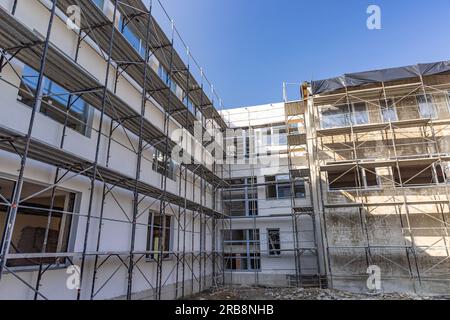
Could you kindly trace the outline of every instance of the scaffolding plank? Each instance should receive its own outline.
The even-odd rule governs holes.
[[[31,159],[68,170],[75,173],[81,174],[90,178],[94,178],[93,166],[93,162],[74,154],[41,141],[35,138],[31,138],[30,147],[28,156]],[[135,179],[110,168],[98,164],[98,175],[95,179],[130,191],[134,191]],[[26,135],[0,125],[0,140],[10,141],[14,146],[6,142],[0,143],[0,149],[13,153],[23,153],[26,141]],[[196,211],[201,210],[206,214],[212,216],[221,216],[221,213],[172,193],[167,191],[166,196],[168,201],[174,205],[184,206],[186,200],[188,210]],[[161,189],[139,180],[137,184],[139,193],[157,199],[161,196]]]
[[[391,124],[394,129],[399,128],[410,128],[422,126],[425,126],[430,123],[430,119],[412,119],[410,120],[404,120],[392,122],[382,123],[377,123],[361,125],[349,126],[336,128],[322,129],[318,129],[317,132],[319,136],[331,136],[347,134],[355,133],[363,133],[390,129]]]

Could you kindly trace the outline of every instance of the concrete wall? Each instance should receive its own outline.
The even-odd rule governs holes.
[[[395,162],[371,166],[368,170],[376,172],[381,182],[377,189],[329,191],[327,169],[323,169],[320,175],[321,183],[318,187],[323,197],[323,215],[328,251],[330,282],[334,287],[357,291],[367,291],[368,267],[373,265],[380,266],[382,291],[404,291],[433,294],[448,293],[450,264],[448,259],[449,249],[448,226],[447,222],[450,217],[448,199],[449,191],[446,183],[437,184],[432,182],[427,186],[411,186],[400,188],[394,177]],[[418,121],[416,125],[402,126],[406,121],[421,120],[416,96],[424,93],[424,88],[415,84],[416,91],[411,90],[412,84],[404,89],[387,89],[388,98],[395,102],[398,120],[392,132],[388,127],[378,130],[366,130],[351,132],[322,135],[321,131],[314,132],[313,137],[317,143],[316,166],[324,166],[328,164],[387,161],[421,159],[435,156],[435,161],[416,160],[415,175],[443,157],[443,167],[447,166],[449,124],[448,76],[436,76],[424,80],[431,85],[439,85],[438,89],[426,87],[435,105],[437,118],[427,123]],[[368,100],[369,124],[382,124],[380,103],[366,91],[361,101]],[[308,106],[315,117],[315,128],[320,129],[320,109],[328,104],[317,102]],[[323,101],[327,97],[319,96],[313,99]],[[359,94],[353,91],[352,96]]]
[[[287,151],[287,145],[273,146],[272,155],[260,157],[253,164],[250,162],[234,164],[229,166],[229,174],[231,178],[248,177],[256,177],[257,193],[258,217],[233,218],[230,224],[226,227],[235,230],[254,229],[259,230],[260,238],[261,269],[248,271],[235,270],[226,272],[226,283],[246,285],[258,284],[270,286],[290,286],[294,284],[293,279],[296,273],[294,250],[294,237],[291,199],[267,199],[266,194],[265,176],[289,174],[289,167]],[[252,127],[252,129],[270,127],[274,125],[280,125],[284,127],[286,122],[285,107],[283,103],[232,109],[221,112],[226,122],[231,128],[245,128]],[[314,247],[316,239],[313,230],[312,220],[310,216],[303,215],[297,218],[298,242],[298,247]],[[299,258],[300,264],[299,271],[302,276],[311,276],[320,273],[316,255],[305,251]],[[277,256],[269,255],[268,246],[267,229],[280,229],[281,254]],[[295,199],[297,207],[311,207],[310,183],[305,181],[306,198]],[[308,168],[306,154],[293,158],[293,163]]]

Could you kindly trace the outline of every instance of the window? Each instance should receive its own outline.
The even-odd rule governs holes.
[[[349,126],[352,125],[356,125],[367,124],[369,121],[368,113],[366,103],[362,102],[354,103],[348,105],[347,104],[332,106],[322,107],[320,111],[320,116],[321,128],[324,129]]]
[[[447,165],[443,165],[436,163],[438,164],[415,166],[401,166],[399,171],[397,167],[393,167],[393,173],[395,182],[399,185],[402,181],[404,187],[423,186],[444,183],[446,183],[447,179]]]
[[[230,185],[230,189],[223,190],[223,197],[224,209],[226,213],[232,216],[254,216],[258,215],[258,205],[257,186],[253,186],[257,183],[256,178],[236,178],[228,181]]]
[[[247,160],[248,159],[250,158],[251,148],[251,139],[249,130],[245,130],[244,132],[245,136],[245,141],[244,156]]]
[[[272,145],[275,146],[283,146],[287,145],[287,132],[285,124],[280,126],[276,126],[272,128]]]
[[[183,100],[183,102],[190,112],[194,115],[195,115],[196,106],[193,103],[190,98],[186,95]]]
[[[102,10],[103,10],[104,6],[104,0],[93,0],[94,4]]]
[[[291,181],[288,175],[280,175],[276,176],[265,176],[266,188],[266,199],[286,199],[291,197],[292,191]],[[306,196],[304,180],[300,179],[295,179],[294,184],[295,198],[305,198]]]
[[[225,268],[228,270],[238,270],[245,271],[258,270],[261,268],[260,261],[260,234],[258,229],[254,230],[223,230],[222,233],[223,237]]]
[[[135,50],[140,54],[142,58],[145,58],[145,46],[144,41],[137,36],[134,30],[132,30],[130,26],[125,19],[127,17],[123,17],[119,22],[119,29],[123,35]]]
[[[52,207],[52,191],[51,189],[33,197],[30,197],[46,187],[33,183],[25,182],[22,191],[22,199],[30,198],[19,205],[18,211],[13,231],[10,250],[10,254],[34,254],[42,252],[47,227],[48,217],[51,211],[50,227],[48,233],[46,253],[59,253],[68,252],[70,231],[72,223],[72,215],[69,213],[74,211],[75,194],[58,189],[56,190]],[[12,196],[15,182],[5,179],[0,179],[0,230],[4,233],[7,216],[8,208],[6,200],[10,203]],[[6,262],[8,267],[30,267],[39,265],[41,259],[10,259]],[[65,264],[66,260],[64,259],[58,261],[54,258],[43,258],[43,263],[47,265],[58,264]]]
[[[86,136],[90,135],[90,124],[91,118],[90,113],[91,111],[89,105],[80,98],[73,96],[69,108],[69,100],[70,92],[49,79],[44,77],[43,82],[43,97],[41,106],[39,111],[43,114],[64,125],[67,113],[67,126],[72,129]],[[34,107],[35,96],[37,88],[39,73],[35,70],[28,66],[25,66],[23,72],[18,98],[19,101],[31,107]]]
[[[420,116],[425,119],[430,118],[432,119],[437,118],[436,107],[434,103],[434,101],[431,95],[427,94],[425,95],[421,95],[417,96],[417,100],[419,109]]]
[[[380,186],[379,176],[375,172],[376,168],[367,169],[361,168],[357,169],[355,168],[345,172],[328,172],[328,176],[329,190],[332,191],[342,190],[363,189],[368,189],[379,188]]]
[[[267,229],[268,243],[269,256],[277,256],[281,255],[280,231],[280,230],[281,229]]]
[[[234,130],[234,136],[231,136],[231,139],[233,139],[234,151],[234,159],[236,160],[240,160],[244,159],[245,147],[245,131],[241,129],[236,129],[238,130]]]
[[[161,64],[159,64],[158,71],[158,75],[160,78],[170,89],[177,97],[180,101],[181,99],[185,105],[193,110],[193,105],[191,107],[188,105],[192,102],[187,101],[187,98],[183,98],[183,94],[177,83],[170,77],[169,73],[165,67]]]
[[[158,75],[161,79],[162,80],[167,84],[169,81],[169,77],[168,73],[162,64],[160,64],[158,68]]]
[[[362,102],[357,102],[359,103],[352,103],[353,109],[352,125],[358,125],[365,124],[369,123],[368,113],[366,103]]]
[[[157,150],[155,150],[153,157],[152,170],[162,175],[166,174],[167,178],[168,178],[174,181],[176,180],[176,166],[173,160],[169,158],[166,164],[166,158],[161,151]]]
[[[162,215],[156,212],[150,211],[149,218],[148,236],[147,245],[147,251],[153,252],[148,255],[147,258],[154,259],[158,259],[160,253],[163,252],[162,258],[167,259],[170,254],[168,253],[171,249],[171,227],[172,217],[168,215]]]
[[[321,128],[324,129],[349,126],[351,122],[350,119],[350,110],[348,105],[338,105],[336,106],[332,106],[321,109],[320,116]]]
[[[447,104],[448,110],[450,113],[450,89],[447,93]]]
[[[392,99],[384,99],[380,101],[381,110],[383,122],[394,122],[398,120],[395,105]]]
[[[263,156],[265,155],[269,155],[271,151],[269,147],[272,143],[271,134],[271,128],[256,128],[258,129],[254,129],[254,136],[255,134],[254,144],[255,152],[257,157]]]

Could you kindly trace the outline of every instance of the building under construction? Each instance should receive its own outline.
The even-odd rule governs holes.
[[[2,116],[0,120],[0,226],[2,231],[0,259],[0,299],[178,299],[209,288],[231,284],[332,287],[367,292],[369,275],[380,275],[381,290],[436,294],[449,293],[449,195],[448,184],[450,149],[447,138],[450,115],[450,64],[446,62],[361,73],[298,85],[301,98],[277,104],[221,111],[222,101],[160,2],[135,0],[0,0],[0,84]],[[225,148],[210,148],[220,139]],[[211,133],[216,139],[204,139],[205,133]],[[79,12],[81,19],[68,19]]]

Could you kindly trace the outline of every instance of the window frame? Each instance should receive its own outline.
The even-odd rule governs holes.
[[[431,178],[432,182],[428,183],[412,184],[411,181],[418,178],[418,176],[411,178],[405,180],[404,178],[405,172],[402,175],[403,188],[421,188],[434,187],[439,186],[446,185],[450,179],[449,166],[448,162],[438,163],[437,162],[423,168],[419,167],[421,173],[430,170],[431,174]],[[392,177],[396,188],[402,188],[402,186],[397,185],[400,183],[398,174],[399,173],[396,167],[392,167]],[[440,166],[443,180],[442,182],[439,181],[438,166]],[[404,167],[405,170],[409,167]]]
[[[243,198],[237,199],[223,199],[224,203],[231,203],[235,202],[239,203],[243,202],[244,204],[245,215],[240,216],[236,215],[232,215],[235,217],[254,217],[259,215],[258,198],[258,190],[257,186],[251,187],[250,184],[251,184],[250,179],[254,180],[253,184],[257,184],[257,180],[256,177],[244,177],[240,178],[234,178],[231,180],[237,180],[235,179],[243,180],[243,184],[239,185],[235,188],[224,189],[224,193],[236,191],[241,191],[243,194]],[[255,214],[249,214],[254,210]],[[252,205],[254,202],[255,206]],[[232,184],[229,185],[232,186]]]
[[[319,117],[320,129],[326,129],[343,128],[353,126],[364,125],[370,123],[370,117],[367,103],[360,101],[358,102],[343,103],[335,105],[324,105],[319,108]],[[332,125],[324,126],[323,113],[323,109],[331,107],[338,109],[342,108],[347,110],[347,112],[340,113],[338,112],[333,115],[335,116],[343,116],[344,121],[342,125]],[[366,121],[362,123],[358,123],[356,115],[357,115],[355,107],[357,105],[364,105],[364,113],[366,117]],[[326,116],[332,118],[333,114]]]
[[[292,182],[289,174],[279,174],[277,175],[269,176],[265,176],[266,188],[266,200],[270,201],[277,200],[286,200],[292,198],[292,183],[294,183],[294,199],[307,199],[306,186],[306,181],[303,179],[297,179],[293,178],[294,182]],[[289,185],[290,195],[285,197],[280,197],[280,186],[285,187]],[[302,197],[297,197],[298,192],[297,188],[299,187],[298,183],[302,183],[303,188],[304,192]],[[268,187],[269,188],[274,186],[276,195],[275,197],[269,197]],[[288,177],[288,179],[280,179],[280,177]],[[268,186],[267,183],[269,182],[271,183]],[[269,177],[270,179],[272,180],[268,181]]]
[[[103,12],[105,4],[105,0],[93,0],[93,3]]]
[[[267,228],[267,248],[268,256],[274,258],[280,257],[282,255],[281,240],[281,232],[280,228]],[[271,248],[271,235],[270,237],[271,232],[277,232],[278,236],[278,248],[272,249]]]
[[[155,217],[159,216],[160,217],[164,217],[163,225],[160,229],[165,229],[163,236],[163,242],[164,246],[167,234],[168,231],[168,244],[169,248],[164,248],[163,252],[171,252],[173,248],[173,241],[174,231],[173,233],[174,228],[173,223],[174,225],[174,220],[172,215],[168,214],[163,215],[156,211],[149,209],[149,217],[147,229],[147,236],[146,251],[148,252],[146,255],[146,261],[151,262],[156,261],[155,254],[149,252],[155,250],[151,249],[154,247],[155,223]],[[164,253],[162,259],[163,261],[172,259],[172,253]],[[165,226],[164,225],[167,221],[167,218],[169,218],[169,227]]]
[[[156,149],[155,149],[153,154],[152,165],[152,171],[162,176],[164,176],[164,171],[163,164],[165,161],[165,157],[162,152]],[[169,158],[167,162],[166,174],[167,178],[175,182],[177,181],[177,165],[173,159]],[[163,161],[162,162],[158,159],[162,156]],[[163,170],[161,171],[158,170]]]
[[[425,94],[416,95],[416,100],[420,119],[433,119],[433,120],[438,118],[438,110],[435,103],[433,96],[429,93],[423,93]],[[423,115],[421,106],[425,106],[424,105],[425,103],[428,109],[431,105],[432,116],[428,117],[426,117]],[[425,99],[423,100],[425,101],[420,101],[421,98]]]
[[[381,99],[380,102],[380,112],[381,118],[383,123],[395,122],[399,121],[396,102],[393,98],[389,98],[385,99]],[[390,112],[392,110],[395,120],[391,120],[389,116],[389,118],[390,119],[386,120],[384,111],[386,111]]]
[[[234,253],[232,249],[228,257],[228,253],[225,253],[225,260],[230,259],[231,261],[239,259],[245,259],[247,265],[247,269],[239,269],[227,268],[227,265],[225,264],[225,271],[246,272],[253,272],[262,270],[261,245],[261,234],[260,229],[234,229],[226,230],[222,230],[222,242],[224,247],[228,245],[233,248],[233,244],[238,245],[244,243],[245,245],[245,256],[241,255],[238,259],[234,256],[235,252]],[[232,232],[236,231],[243,231],[245,235],[245,239],[234,240],[232,236]],[[231,240],[225,240],[225,232],[230,232],[231,230]],[[252,259],[257,266],[258,264],[258,268],[252,268]],[[251,235],[255,236],[255,231],[258,236],[256,240],[252,239]],[[257,245],[256,251],[250,250]]]
[[[42,103],[38,111],[39,113],[61,125],[64,125],[64,122],[57,120],[58,116],[64,117],[67,112],[67,104],[62,103],[59,98],[52,95],[52,87],[56,86],[60,90],[61,90],[66,94],[58,96],[67,96],[67,101],[71,95],[69,91],[63,86],[45,76],[44,75],[42,85],[44,96],[48,95],[46,99],[42,99]],[[91,137],[93,121],[94,108],[81,98],[74,97],[76,100],[72,101],[72,104],[68,113],[68,122],[66,127],[71,130],[88,138]],[[31,72],[38,73],[35,69],[24,63],[16,101],[29,108],[33,108],[33,105],[23,99],[32,99],[33,102],[36,98],[36,87],[31,87],[32,83],[23,79],[31,77],[32,76],[24,74],[27,72]],[[77,102],[84,104],[84,109],[82,114],[84,119],[78,119],[74,113],[73,108]],[[71,126],[71,121],[77,126],[83,127],[79,130]],[[30,94],[28,90],[33,91],[33,97],[27,98]],[[47,114],[48,109],[53,114]]]
[[[362,182],[363,186],[359,187],[343,188],[337,189],[331,188],[329,174],[327,171],[327,191],[331,193],[337,193],[345,191],[377,191],[382,190],[383,186],[382,187],[381,176],[377,174],[376,175],[377,186],[368,186],[367,181],[366,168],[358,167],[354,169],[356,170],[361,170],[363,171],[358,174],[360,174],[360,178]],[[376,173],[376,169],[375,167],[375,171]],[[342,175],[343,173],[339,174]]]
[[[74,252],[75,244],[77,236],[79,217],[77,213],[80,210],[82,193],[59,187],[58,190],[63,191],[67,193],[65,201],[65,205],[64,212],[68,213],[62,213],[61,220],[66,220],[68,216],[71,218],[69,223],[68,230],[66,249],[65,251],[58,251],[54,253],[70,253]],[[63,259],[65,262],[53,263],[43,263],[43,267],[48,270],[58,270],[67,268],[71,264],[69,259]],[[34,272],[39,269],[39,264],[34,265],[10,266],[9,269],[16,272]],[[13,176],[4,174],[0,174],[0,180],[4,180],[13,183],[13,187],[14,189],[17,179]],[[28,183],[40,186],[45,188],[50,186],[45,183],[28,179],[24,179],[24,186]],[[71,215],[66,207],[68,203],[67,199],[70,194],[74,195],[73,202],[73,208]],[[64,245],[60,242],[63,240],[65,227],[59,229],[57,249]],[[5,219],[8,213],[6,210],[5,215]],[[0,230],[1,234],[3,234],[4,230]],[[2,199],[1,204],[5,205]],[[16,259],[19,260],[26,260],[26,258],[22,259]],[[39,208],[35,209],[39,211]],[[67,257],[73,257],[72,255]],[[10,273],[7,270],[6,273]]]

